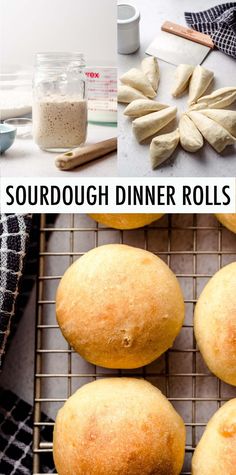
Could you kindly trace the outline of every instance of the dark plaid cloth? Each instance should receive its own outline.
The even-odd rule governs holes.
[[[0,217],[0,370],[2,366],[3,357],[11,327],[12,319],[14,315],[15,311],[16,300],[19,292],[19,286],[24,266],[26,252],[28,244],[32,218],[30,215],[17,215],[13,214],[9,215],[1,214]]]
[[[37,278],[38,267],[39,249],[39,235],[40,219],[40,215],[32,215],[32,222],[30,232],[30,237],[25,258],[24,267],[22,278],[20,283],[19,294],[16,305],[14,319],[12,317],[10,338],[8,338],[8,344],[13,336],[16,330],[21,317],[23,314],[26,307],[32,291],[33,287],[36,282]],[[34,325],[34,320],[32,317],[32,322]]]
[[[33,421],[33,411],[31,406],[17,397],[12,392],[0,389],[0,475],[32,475],[32,457]],[[46,453],[42,459],[41,473],[55,473],[52,454]],[[41,433],[41,442],[47,442],[52,440],[52,426],[42,426]],[[41,419],[44,423],[51,421],[43,414]]]
[[[185,18],[188,26],[196,30],[209,35],[218,49],[236,59],[236,2],[228,2],[198,13],[185,12]]]
[[[30,215],[2,215],[0,217],[0,367],[2,362],[9,335],[13,333],[28,299],[30,292],[35,281],[35,274],[37,269],[39,216],[34,215],[33,220]],[[33,454],[32,450],[33,438],[33,408],[11,392],[0,388],[0,475],[32,475]],[[52,454],[45,452],[40,455],[40,473],[56,473],[54,466]],[[40,431],[40,442],[48,442],[52,440],[52,426],[41,426]],[[51,422],[43,413],[40,420],[44,422]]]

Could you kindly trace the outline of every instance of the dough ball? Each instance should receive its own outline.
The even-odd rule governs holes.
[[[221,224],[234,233],[236,233],[236,213],[231,213],[233,214],[216,214],[217,219],[219,220]]]
[[[192,475],[235,475],[236,471],[236,399],[233,399],[222,406],[211,419],[195,451],[192,462]]]
[[[173,343],[182,326],[184,315],[184,305],[182,293],[178,282],[174,274],[164,262],[152,253],[144,250],[120,244],[112,244],[99,247],[90,251],[74,263],[65,273],[59,285],[56,298],[56,312],[58,322],[63,334],[72,347],[83,357],[90,362],[96,365],[109,368],[136,368],[149,364],[169,348]]]
[[[236,262],[226,266],[216,273],[210,280],[204,289],[200,297],[196,306],[194,320],[194,326],[196,339],[201,353],[209,369],[218,377],[227,383],[236,386]]]
[[[134,229],[142,227],[148,225],[153,222],[161,218],[164,214],[140,214],[90,214],[90,217],[100,223],[112,228],[119,229]]]
[[[109,378],[95,381],[84,386],[75,393],[65,404],[57,415],[54,433],[53,451],[55,464],[59,475],[179,475],[183,464],[185,443],[185,429],[183,421],[163,394],[156,388],[146,381],[129,378]]]

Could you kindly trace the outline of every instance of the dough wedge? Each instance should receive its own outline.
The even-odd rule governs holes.
[[[168,106],[149,99],[138,99],[134,101],[133,101],[128,105],[124,111],[124,115],[136,118],[144,116],[153,112],[154,112],[167,108]]]
[[[233,137],[236,137],[236,111],[225,110],[223,109],[204,109],[200,111],[203,114],[216,122],[226,129]]]
[[[153,169],[157,168],[160,165],[172,155],[176,149],[179,143],[180,137],[178,128],[175,131],[167,134],[160,135],[154,138],[151,143],[150,148],[150,156],[152,168]]]
[[[151,56],[144,58],[144,59],[141,64],[142,70],[143,72],[150,82],[155,92],[157,93],[158,88],[160,79],[160,74],[159,65],[157,59],[157,58]]]
[[[226,88],[221,88],[216,90],[209,95],[204,96],[198,99],[197,104],[203,104],[203,108],[221,109],[229,106],[235,102],[236,100],[236,87],[224,87]]]
[[[194,70],[190,81],[189,92],[189,97],[188,104],[191,105],[197,102],[197,101],[204,93],[212,81],[214,77],[214,73],[211,71],[199,65],[197,66],[196,66]]]
[[[204,144],[203,136],[202,135],[194,123],[191,119],[187,114],[183,114],[183,115],[180,120],[179,125],[180,143],[182,147],[185,151],[193,153],[196,152],[202,148]]]
[[[145,74],[140,70],[136,68],[131,68],[128,72],[124,74],[120,77],[120,81],[124,84],[128,86],[130,86],[138,90],[147,97],[151,98],[155,98],[156,94],[149,80]]]
[[[219,124],[213,120],[209,118],[200,112],[196,111],[191,111],[187,114],[195,124],[203,136],[218,153],[223,152],[226,146],[234,144],[236,140],[226,129]]]
[[[186,64],[181,64],[176,68],[175,72],[174,83],[171,93],[173,97],[177,97],[181,95],[187,88],[189,84],[189,82],[194,70],[194,66]]]
[[[140,99],[147,99],[146,96],[141,93],[141,92],[134,88],[126,85],[119,85],[118,88],[117,99],[119,103],[123,103],[128,104],[135,100]]]
[[[176,107],[169,107],[160,111],[149,114],[143,117],[138,118],[133,121],[133,131],[138,141],[141,142],[155,134],[164,127],[176,117],[177,109]]]

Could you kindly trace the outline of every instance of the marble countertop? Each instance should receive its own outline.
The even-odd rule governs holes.
[[[179,147],[172,157],[156,170],[152,171],[149,156],[149,145],[139,145],[132,133],[130,120],[123,115],[124,105],[119,105],[119,147],[118,174],[122,176],[221,176],[236,176],[236,146],[229,146],[220,156],[206,142],[204,148],[197,153],[193,154],[188,153]],[[186,0],[168,0],[164,2],[151,0],[134,0],[133,4],[140,9],[141,15],[140,29],[141,33],[141,48],[137,53],[129,55],[118,55],[119,76],[133,67],[139,67],[140,62],[145,56],[145,50],[154,39],[164,21],[168,20],[185,25],[184,11],[199,11],[216,5],[215,0],[200,0],[193,2]],[[213,89],[228,86],[235,86],[236,68],[236,61],[228,56],[214,49],[205,59],[203,66],[214,71],[215,75]],[[178,116],[185,110],[187,102],[187,94],[177,100],[172,98],[170,92],[172,85],[175,66],[159,60],[161,78],[157,101],[178,106]]]
[[[70,171],[60,171],[55,165],[55,157],[59,154],[42,151],[33,141],[32,137],[27,138],[17,138],[12,146],[0,159],[0,176],[5,177],[59,177],[87,177],[91,176],[95,177],[112,176],[117,176],[117,154],[113,153],[101,158],[88,163],[80,167]],[[88,136],[87,143],[91,144],[117,136],[117,127],[113,126],[88,124]]]

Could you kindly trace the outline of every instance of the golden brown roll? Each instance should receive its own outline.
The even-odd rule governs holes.
[[[215,375],[227,383],[236,386],[236,261],[226,266],[216,273],[210,280],[204,289],[196,305],[194,320],[194,326],[196,339],[201,353],[208,367]]]
[[[95,365],[111,368],[137,368],[152,362],[172,345],[174,340],[181,328],[184,316],[184,305],[182,293],[175,275],[163,261],[153,254],[144,250],[120,244],[110,244],[93,249],[78,260],[66,271],[59,285],[56,297],[56,312],[58,322],[63,334],[72,347],[84,358]]]
[[[130,229],[134,229],[142,227],[148,225],[153,222],[161,218],[164,214],[142,214],[90,214],[90,217],[96,221],[102,224],[112,228],[124,230]]]
[[[211,419],[195,451],[192,462],[192,475],[236,475],[236,399],[233,399],[222,406]]]
[[[216,214],[217,219],[219,220],[221,224],[234,233],[236,233],[236,213],[231,213],[233,214]]]
[[[179,475],[183,464],[185,443],[185,429],[183,421],[163,394],[156,388],[146,381],[129,378],[109,378],[95,381],[84,386],[80,389],[69,399],[58,413],[55,424],[53,450],[55,464],[59,475]]]

